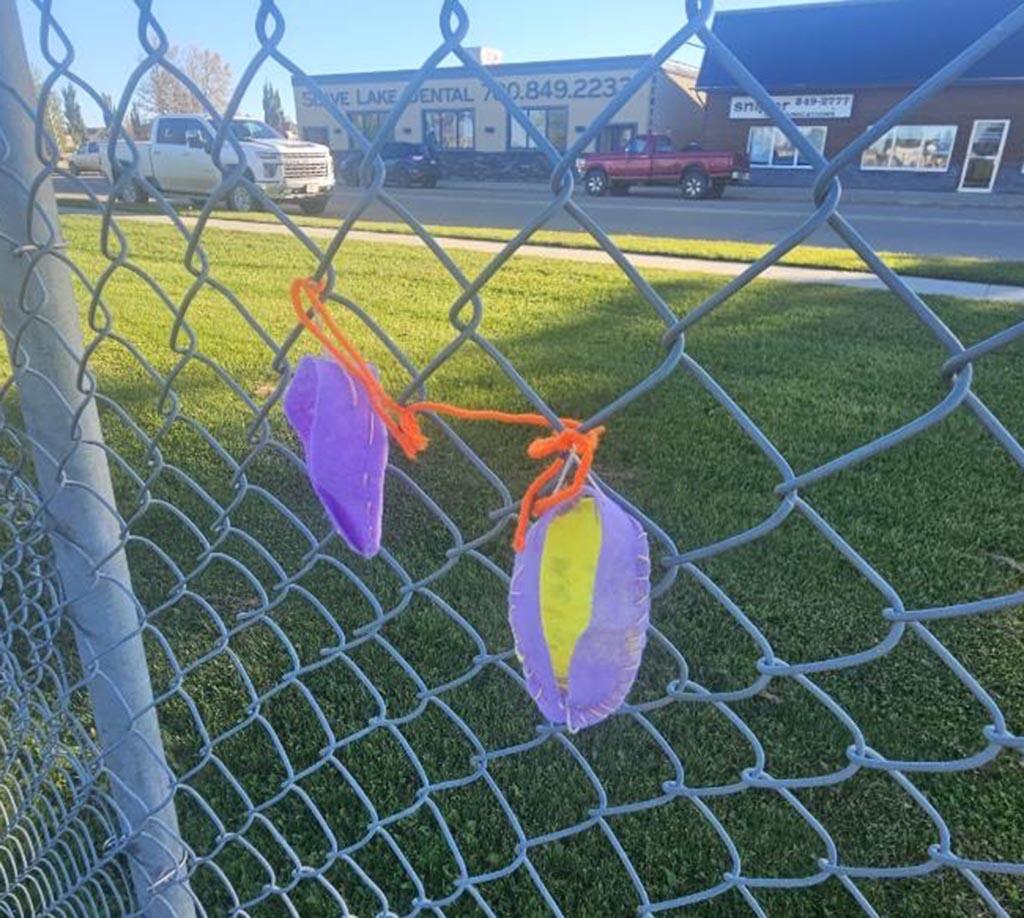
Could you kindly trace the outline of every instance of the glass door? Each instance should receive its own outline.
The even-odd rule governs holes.
[[[1007,133],[1010,121],[1003,119],[980,119],[975,121],[969,142],[959,188],[960,191],[982,192],[991,192],[1003,153]]]

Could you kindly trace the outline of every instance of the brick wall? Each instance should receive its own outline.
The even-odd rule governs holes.
[[[949,170],[937,173],[861,170],[858,162],[843,170],[842,179],[850,187],[916,190],[953,191],[958,187],[974,119],[980,118],[1011,119],[1004,152],[994,188],[997,192],[1024,193],[1024,86],[1017,84],[992,85],[956,86],[941,92],[915,109],[902,123],[935,124],[956,124],[957,133]],[[798,121],[828,126],[825,155],[832,156],[879,118],[910,91],[910,87],[858,89],[854,87],[827,87],[827,92],[853,92],[854,98],[852,117],[845,119]],[[706,149],[746,150],[749,127],[770,123],[766,120],[735,120],[728,117],[729,100],[734,95],[743,95],[742,91],[708,92],[704,121],[704,145]],[[753,183],[765,185],[798,186],[810,184],[813,177],[810,169],[756,168],[752,170]],[[774,90],[781,94],[795,92],[791,90]]]

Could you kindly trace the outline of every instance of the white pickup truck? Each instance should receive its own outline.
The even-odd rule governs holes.
[[[238,141],[245,160],[246,176],[275,202],[295,201],[305,213],[316,214],[324,211],[335,183],[332,156],[328,147],[310,142],[286,139],[267,124],[254,119],[238,118],[231,121],[231,131]],[[198,114],[169,114],[157,117],[152,124],[149,142],[134,142],[140,159],[139,172],[153,185],[169,195],[199,198],[207,195],[222,181],[222,174],[215,164],[210,151],[215,131],[208,120]],[[111,168],[106,143],[101,143],[102,171],[111,182],[132,159],[126,142],[118,142],[116,150],[116,165]],[[248,211],[258,207],[258,200],[251,190],[240,183],[227,193],[227,204],[234,211]],[[131,182],[119,192],[124,203],[142,203],[148,198],[144,189],[138,182]],[[229,141],[224,143],[220,160],[226,169],[238,163],[235,152]]]

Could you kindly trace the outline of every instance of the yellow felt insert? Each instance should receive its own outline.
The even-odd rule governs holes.
[[[589,624],[593,602],[593,592],[601,544],[601,528],[600,515],[593,499],[585,498],[568,511],[557,515],[549,525],[544,543],[540,571],[540,610],[542,626],[556,680],[563,684],[567,681],[570,662],[577,642]]]

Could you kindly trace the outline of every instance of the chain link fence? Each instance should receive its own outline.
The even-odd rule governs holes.
[[[1024,906],[1021,832],[1020,759],[1024,743],[1003,714],[1014,685],[987,686],[948,644],[966,632],[1021,658],[1020,589],[913,605],[871,559],[877,547],[842,531],[812,497],[816,487],[969,414],[985,439],[1020,471],[1024,448],[980,395],[974,374],[1024,335],[1019,318],[967,344],[882,261],[840,208],[839,170],[1024,24],[1024,4],[968,47],[828,162],[710,28],[714,0],[687,0],[679,27],[564,152],[557,151],[465,46],[472,3],[439,2],[440,39],[371,141],[286,52],[284,11],[271,0],[254,3],[254,52],[224,112],[166,57],[170,43],[149,1],[135,0],[138,63],[112,109],[76,70],[75,43],[50,0],[32,0],[42,27],[23,36],[12,0],[0,0],[0,293],[10,358],[0,394],[2,641],[0,645],[0,910],[7,915],[593,914],[631,914],[685,909],[704,914],[1020,913]],[[512,448],[435,417],[436,463],[392,463],[384,551],[365,564],[343,548],[307,491],[298,446],[282,420],[281,398],[306,339],[287,317],[287,281],[237,242],[234,274],[213,211],[235,186],[245,185],[287,235],[289,262],[318,280],[354,337],[374,345],[389,380],[404,374],[404,400],[445,390],[450,372],[495,373],[486,385],[559,424],[542,367],[516,363],[487,333],[490,298],[533,233],[565,213],[600,244],[641,306],[660,324],[657,358],[631,383],[629,368],[582,428],[610,425],[683,376],[774,470],[768,514],[702,545],[680,527],[666,499],[631,500],[631,477],[654,476],[660,456],[619,457],[628,473],[594,479],[644,523],[655,551],[649,649],[634,696],[607,724],[575,736],[537,720],[504,621],[511,555],[507,545],[523,478],[493,457]],[[741,274],[681,312],[661,285],[644,277],[574,197],[572,163],[623,105],[685,42],[702,42],[816,170],[808,216]],[[826,223],[870,267],[933,345],[938,401],[801,471],[686,343],[770,267]],[[490,90],[550,162],[550,201],[494,256],[472,262],[448,252],[385,185],[379,148],[418,89],[452,55]],[[223,179],[193,218],[184,218],[142,174],[136,152],[108,200],[66,172],[44,124],[47,99],[69,81],[101,107],[109,127],[124,123],[139,84],[152,68],[164,67],[201,99],[218,130],[212,149]],[[285,68],[366,155],[362,192],[326,240],[283,210],[222,153],[238,144],[226,126],[268,61]],[[756,584],[777,585],[778,564],[764,546],[799,519],[868,593],[875,622],[853,647],[818,658],[778,651],[779,623],[760,602],[737,598],[723,561],[755,549]],[[364,254],[351,232],[372,204],[381,203],[418,236],[453,295],[434,314],[447,318],[448,341],[424,354],[344,291]],[[912,698],[942,669],[941,717],[974,711],[969,742],[945,754],[900,758],[877,747],[875,718],[896,707],[902,732],[915,733]],[[744,648],[747,671],[704,680],[697,631],[680,630],[682,621],[709,620],[711,633]],[[175,273],[154,269],[155,242],[111,202],[132,181],[148,192]],[[58,222],[52,179],[74,182],[93,212],[70,248]],[[772,766],[781,747],[795,754],[838,731],[843,762],[810,757],[796,770]],[[903,670],[896,697],[872,689],[882,661],[913,644],[924,654]],[[802,592],[825,565],[819,555],[795,553],[789,615],[799,619]],[[374,285],[416,285],[395,251],[377,264]],[[733,745],[726,768],[704,773],[692,763],[726,736]],[[37,98],[22,41],[48,63]],[[676,429],[662,433],[675,450],[698,450],[698,439]],[[799,735],[781,729],[788,704],[802,705]],[[837,587],[834,617],[852,617],[850,597]],[[968,795],[954,822],[942,802]],[[904,828],[906,847],[887,838],[889,826]],[[254,299],[281,301],[274,319]],[[216,323],[199,321],[216,300]],[[962,850],[963,833],[982,842]]]

